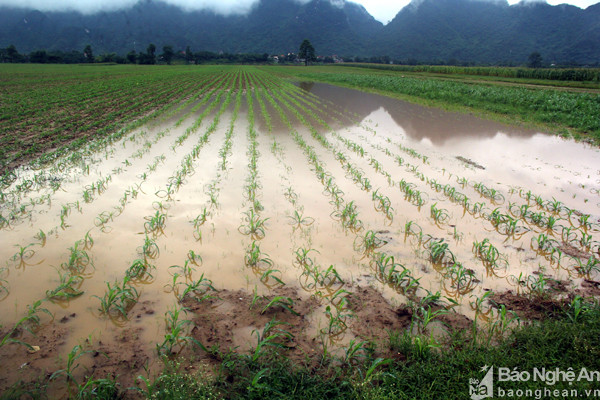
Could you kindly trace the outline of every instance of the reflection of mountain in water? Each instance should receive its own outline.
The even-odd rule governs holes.
[[[396,124],[405,131],[406,135],[414,140],[419,141],[425,138],[429,139],[433,144],[440,145],[453,138],[492,138],[500,131],[510,137],[531,137],[535,132],[512,127],[495,122],[478,118],[468,114],[444,111],[439,109],[426,107],[387,97],[320,83],[311,83],[303,82],[298,85],[304,90],[312,93],[319,97],[332,102],[345,111],[356,114],[358,120],[363,120],[369,115],[380,108],[384,108],[391,116]],[[348,126],[352,124],[348,121],[340,121]]]

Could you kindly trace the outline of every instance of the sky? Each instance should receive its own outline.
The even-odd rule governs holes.
[[[112,10],[131,6],[139,0],[0,0],[0,5],[34,8],[44,11],[73,10],[89,13],[100,11]],[[207,8],[224,14],[231,13],[233,9],[238,14],[246,13],[259,0],[161,0],[169,3],[181,6],[187,9],[196,9]],[[410,0],[351,0],[364,6],[371,15],[385,24],[391,20],[405,6],[410,3]],[[553,5],[567,3],[583,8],[599,2],[600,0],[547,0],[548,3]],[[511,5],[521,0],[508,0]],[[304,3],[309,0],[296,0]]]

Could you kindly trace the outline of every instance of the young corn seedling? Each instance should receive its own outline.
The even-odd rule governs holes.
[[[144,225],[145,231],[147,233],[154,233],[155,235],[162,234],[164,229],[166,225],[167,214],[160,211],[162,210],[157,210],[153,216],[149,217],[145,217],[146,221]]]
[[[275,269],[269,269],[263,273],[260,279],[261,282],[265,283],[265,286],[269,280],[272,279],[278,283],[276,284],[282,285],[280,286],[285,286],[285,283],[278,277],[273,274],[276,272],[280,272],[279,270]]]
[[[453,263],[455,262],[455,258],[453,253],[449,249],[448,244],[444,242],[444,239],[436,240],[431,239],[427,244],[427,249],[429,253],[430,259],[432,263],[437,265]]]
[[[188,262],[193,264],[197,266],[202,263],[203,260],[201,255],[195,252],[193,251],[195,250],[189,250],[187,257],[188,257]]]
[[[30,243],[29,245],[25,246],[15,245],[18,249],[18,250],[11,258],[11,260],[17,262],[17,260],[20,264],[24,264],[26,260],[30,259],[35,254],[34,250],[30,249],[30,247],[34,246],[34,243]]]
[[[147,282],[152,281],[153,277],[150,271],[155,269],[156,267],[148,262],[146,258],[142,259],[136,259],[132,264],[126,271],[126,276],[130,278],[131,281],[136,282]]]
[[[205,351],[208,351],[202,344],[192,337],[186,334],[186,327],[191,324],[191,321],[186,319],[180,319],[180,311],[187,312],[186,308],[178,308],[175,306],[172,310],[168,310],[165,314],[165,325],[166,331],[164,340],[161,344],[157,344],[157,352],[159,356],[163,355],[170,356],[179,354],[185,347],[190,342],[195,344]],[[175,352],[173,351],[179,349]]]
[[[573,322],[579,322],[585,317],[587,313],[597,308],[597,300],[591,299],[587,299],[587,300],[578,295],[576,295],[571,301],[569,308],[565,312],[568,318]]]
[[[73,274],[78,274],[80,275],[84,273],[87,267],[91,262],[90,258],[88,254],[85,250],[79,248],[82,242],[80,241],[76,241],[73,246],[69,248],[70,252],[68,261],[66,263],[62,263],[61,266],[63,269],[68,271]]]
[[[421,334],[425,333],[429,324],[435,319],[441,316],[449,313],[448,310],[442,308],[435,310],[432,309],[431,305],[427,305],[427,306],[420,304],[413,313],[413,322],[416,322],[418,329]]]
[[[442,224],[447,222],[450,218],[450,216],[447,210],[442,208],[437,208],[437,203],[435,203],[431,205],[430,210],[430,214],[432,219],[438,224]]]
[[[298,316],[299,314],[293,308],[293,300],[289,297],[281,296],[277,296],[268,302],[269,303],[262,309],[261,314],[264,314],[268,310],[273,308],[280,307],[288,311],[294,315]]]
[[[374,350],[372,344],[366,341],[359,341],[356,339],[352,339],[344,350],[344,355],[342,359],[342,363],[349,365],[355,365],[359,363],[361,359],[364,360],[369,358],[373,354]]]
[[[289,347],[279,341],[288,341],[293,339],[294,337],[291,333],[284,329],[278,328],[278,326],[285,325],[290,325],[273,319],[266,323],[261,333],[257,330],[253,330],[252,334],[257,335],[257,346],[249,359],[253,362],[256,362],[265,352],[267,347],[271,347],[283,349],[288,349]]]
[[[69,394],[73,391],[72,386],[73,383],[77,384],[76,379],[74,375],[75,370],[79,367],[77,360],[86,353],[90,353],[91,351],[82,349],[84,348],[80,345],[77,345],[72,348],[67,357],[67,362],[65,368],[57,371],[52,374],[49,379],[51,382],[59,377],[64,375],[67,383],[67,390]]]
[[[128,276],[125,276],[121,284],[117,281],[112,285],[106,281],[107,289],[103,298],[93,295],[100,300],[100,312],[111,317],[121,317],[127,320],[127,315],[130,309],[136,304],[139,297],[138,291],[129,283],[130,279]]]
[[[265,237],[265,223],[270,218],[261,219],[259,215],[255,213],[254,209],[250,208],[247,212],[243,213],[247,216],[244,219],[244,223],[239,226],[238,229],[242,234],[250,236],[254,240],[258,240]]]
[[[313,258],[310,257],[310,252],[314,252],[319,253],[318,250],[302,248],[298,248],[295,252],[295,256],[294,265],[304,268],[307,267],[312,267],[315,263]]]
[[[272,261],[268,256],[268,254],[262,252],[258,243],[254,240],[246,251],[245,258],[245,262],[246,266],[256,269],[260,268],[263,265],[270,266],[274,265]]]
[[[46,296],[49,300],[60,301],[66,300],[77,297],[85,293],[79,289],[83,281],[83,277],[76,275],[71,275],[67,273],[63,274],[58,270],[59,275],[60,283],[55,289],[46,291]]]
[[[349,318],[355,317],[353,313],[347,309],[347,302],[345,298],[337,304],[332,306],[330,305],[326,306],[325,314],[328,319],[328,325],[327,330],[322,329],[320,333],[327,334],[332,337],[336,337],[345,332],[348,327],[346,321]]]
[[[336,211],[333,213],[334,217],[338,218],[341,222],[344,227],[354,232],[361,230],[363,226],[362,222],[358,217],[358,213],[357,208],[353,201],[352,201],[346,205],[342,211]]]
[[[354,242],[354,247],[355,251],[361,252],[365,255],[368,255],[378,248],[380,248],[388,242],[377,237],[375,231],[369,230],[362,237],[358,236],[357,237]]]
[[[195,229],[196,229],[203,225],[207,220],[211,213],[207,210],[206,206],[203,210],[194,220],[190,221],[193,225]]]
[[[490,324],[488,331],[488,345],[494,335],[495,336],[500,338],[504,336],[506,332],[515,322],[518,326],[520,323],[520,319],[517,314],[513,311],[507,310],[505,305],[501,304],[497,309],[497,313],[496,320]]]
[[[486,238],[481,242],[474,241],[473,246],[473,252],[483,263],[486,268],[496,269],[507,265],[506,258],[498,251],[499,250],[488,241],[490,240]]]
[[[47,240],[47,236],[45,232],[44,234],[44,231],[40,229],[36,234],[35,237],[37,239],[40,241],[40,246],[43,247],[45,246]]]
[[[587,260],[588,261],[584,264],[580,258],[576,258],[577,264],[576,269],[582,274],[588,276],[595,271],[600,271],[600,259],[596,258],[596,256],[592,254]]]
[[[475,274],[473,270],[465,268],[461,263],[457,262],[453,264],[448,266],[443,276],[451,281],[451,285],[455,290],[457,294],[463,295],[473,290],[476,284],[477,280],[475,277]]]
[[[412,236],[416,237],[418,239],[419,243],[422,242],[424,236],[422,228],[416,223],[413,221],[408,220],[405,224],[404,230],[405,236],[405,237]]]
[[[183,292],[177,293],[177,297],[179,301],[183,301],[185,297],[189,294],[193,294],[198,302],[200,302],[204,300],[213,297],[208,294],[209,289],[210,290],[216,293],[216,289],[212,285],[212,281],[209,279],[204,277],[204,272],[198,280],[193,280],[188,283],[180,283],[185,286]]]
[[[290,224],[296,227],[305,226],[309,226],[313,224],[314,222],[314,218],[310,217],[304,217],[301,212],[300,214],[297,210],[295,210],[293,215],[292,215],[288,217],[290,220]]]

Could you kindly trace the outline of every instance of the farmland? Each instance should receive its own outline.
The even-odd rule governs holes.
[[[560,311],[573,323],[588,323],[600,280],[600,156],[597,147],[521,128],[313,81],[411,91],[418,82],[399,82],[400,78],[263,67],[49,67],[1,69],[3,175],[0,188],[0,308],[0,352],[5,370],[0,376],[1,390],[41,390],[53,397],[66,397],[90,390],[137,387],[127,395],[150,397],[164,360],[218,383],[197,390],[225,390],[231,384],[247,395],[275,394],[263,381],[275,381],[287,369],[278,357],[314,370],[341,364],[353,371],[351,384],[339,388],[339,397],[357,390],[374,390],[409,358],[406,374],[421,361],[431,359],[450,342],[472,350],[500,343],[518,326]],[[563,97],[522,91],[524,108],[537,95],[537,105],[556,100],[547,122],[585,132],[598,132],[597,94],[570,99],[578,105],[563,105]],[[480,90],[492,103],[519,95],[512,88]],[[452,96],[458,91],[434,81],[425,83]],[[475,354],[472,371],[491,362]],[[578,343],[598,347],[592,338],[583,335]],[[446,383],[467,389],[468,371],[464,381]],[[596,319],[583,334],[598,331]],[[316,376],[305,377],[317,388]]]

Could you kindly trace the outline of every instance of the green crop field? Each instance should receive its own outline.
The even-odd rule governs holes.
[[[481,367],[600,370],[600,316],[597,300],[600,293],[600,197],[598,149],[574,140],[525,131],[460,114],[448,113],[399,101],[397,96],[423,99],[484,112],[595,137],[600,133],[600,101],[595,94],[453,82],[352,69],[227,66],[0,66],[2,177],[0,184],[0,348],[0,398],[468,398],[470,381],[482,379]],[[558,382],[551,389],[587,391],[597,388],[597,381]],[[541,390],[544,382],[505,382],[505,390]],[[453,140],[472,127],[481,134],[452,148]],[[313,82],[325,82],[390,94],[389,98]],[[451,131],[442,145],[428,133]],[[422,123],[425,136],[415,136]]]

